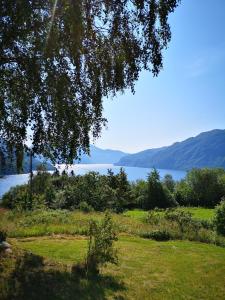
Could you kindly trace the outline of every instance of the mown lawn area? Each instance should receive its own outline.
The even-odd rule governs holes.
[[[90,219],[98,221],[104,217],[104,213],[93,212],[40,210],[31,212],[0,211],[0,226],[7,229],[9,243],[13,246],[13,253],[0,256],[0,300],[70,300],[77,299],[81,300],[128,299],[154,299],[158,300],[187,299],[218,299],[225,300],[225,248],[213,245],[218,238],[212,230],[201,228],[199,238],[203,243],[193,241],[193,236],[181,236],[182,240],[175,236],[165,243],[141,238],[142,234],[156,229],[160,230],[167,229],[179,233],[179,229],[176,224],[164,220],[162,210],[159,223],[153,224],[146,221],[147,212],[139,210],[128,211],[123,214],[112,214],[112,218],[118,231],[119,240],[115,245],[118,251],[119,265],[108,265],[101,269],[101,275],[89,278],[73,273],[73,266],[84,261],[87,250],[87,237]],[[214,211],[200,208],[185,208],[192,213],[194,218],[208,220],[212,219]]]
[[[225,299],[225,249],[217,246],[185,241],[180,241],[158,242],[130,236],[121,236],[116,245],[119,255],[119,266],[109,265],[103,268],[102,273],[102,280],[98,281],[98,289],[92,289],[88,290],[83,294],[84,298],[76,298],[76,294],[73,299],[166,299],[170,300],[179,299]],[[76,236],[78,237],[68,237],[16,239],[11,240],[13,244],[20,248],[28,250],[35,254],[40,255],[55,263],[65,264],[69,266],[84,259],[86,251],[87,241],[84,237]],[[65,299],[63,293],[56,299]],[[65,288],[71,288],[69,283]],[[64,295],[68,294],[67,290]],[[88,295],[87,292],[93,293]]]

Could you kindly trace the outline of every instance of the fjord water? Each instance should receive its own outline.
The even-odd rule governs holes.
[[[98,172],[103,175],[103,174],[107,174],[107,169],[113,169],[114,173],[118,173],[121,167],[119,166],[115,166],[112,164],[79,164],[75,165],[72,165],[68,167],[64,165],[58,165],[57,167],[61,173],[65,169],[69,173],[73,170],[75,174],[79,175],[83,175],[88,172],[93,171]],[[5,193],[12,187],[17,185],[21,185],[27,183],[29,179],[29,174],[21,174],[19,175],[10,175],[0,178],[0,197]],[[148,168],[128,167],[123,167],[127,173],[129,181],[134,181],[140,179],[146,179],[148,174],[152,169]],[[158,170],[162,179],[165,174],[171,174],[176,181],[181,179],[185,177],[186,173],[185,171],[158,169]]]

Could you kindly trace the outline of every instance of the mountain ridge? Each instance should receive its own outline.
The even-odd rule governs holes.
[[[99,164],[103,163],[107,164],[113,164],[120,160],[122,157],[128,155],[128,153],[122,152],[124,151],[109,149],[102,149],[94,145],[90,145],[90,156],[86,155],[88,154],[83,154],[81,157],[80,161],[75,160],[74,163],[89,164]]]
[[[176,142],[171,145],[158,148],[147,149],[133,154],[129,154],[119,150],[106,149],[102,149],[94,145],[90,145],[90,157],[86,154],[81,155],[81,159],[79,161],[75,160],[74,163],[79,164],[113,164],[117,166],[143,167],[150,168],[154,167],[164,169],[184,170],[188,170],[195,167],[199,168],[206,167],[220,167],[225,168],[225,129],[215,129],[210,131],[200,133],[197,136],[188,138],[180,142]],[[29,171],[29,158],[25,156],[23,172],[25,173]],[[33,169],[35,169],[37,165],[43,162],[43,159],[36,157],[33,161]],[[8,168],[8,170],[1,175],[16,174],[16,170]],[[51,164],[47,163],[47,170],[53,170],[54,168]],[[1,150],[0,152],[0,165],[1,163]]]
[[[115,165],[152,168],[153,167],[165,169],[188,170],[195,167],[199,168],[204,167],[220,167],[225,168],[225,129],[214,129],[214,130],[203,132],[196,136],[192,137],[180,142],[176,142],[169,146],[158,148],[149,149],[122,157]]]

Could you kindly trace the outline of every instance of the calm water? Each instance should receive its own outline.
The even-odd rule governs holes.
[[[95,171],[101,174],[106,174],[108,169],[113,169],[114,173],[118,173],[120,169],[120,166],[115,166],[111,164],[81,164],[77,165],[73,165],[66,168],[68,173],[74,170],[75,174],[82,175],[90,171]],[[13,175],[5,176],[4,178],[0,178],[0,197],[12,187],[18,185],[24,184],[28,182],[29,178],[29,174],[23,174],[19,175]],[[138,179],[146,179],[147,174],[152,170],[148,168],[128,167],[123,167],[127,173],[129,181],[134,181]],[[179,180],[185,177],[186,173],[185,171],[159,169],[160,176],[162,177],[166,174],[171,174],[175,180]],[[58,168],[61,172],[65,169],[65,165],[59,165]]]

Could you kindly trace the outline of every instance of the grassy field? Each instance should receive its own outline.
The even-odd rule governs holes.
[[[38,211],[21,213],[17,213],[9,211],[0,211],[0,227],[7,228],[9,237],[26,237],[43,236],[55,234],[76,235],[85,235],[87,232],[89,221],[90,219],[97,220],[101,220],[105,214],[100,212],[85,213],[78,211],[71,212],[67,211]],[[152,229],[156,229],[154,225],[147,224],[145,220],[148,214],[148,212],[140,210],[131,210],[133,211],[128,211],[121,215],[113,214],[113,219],[117,227],[119,232],[124,233],[139,235]],[[214,213],[214,209],[196,208],[182,208],[183,210],[192,212],[194,218],[201,220],[212,220]],[[158,213],[163,215],[164,211]]]
[[[89,213],[61,211],[39,211],[23,213],[19,213],[1,210],[0,215],[0,226],[7,229],[9,236],[9,241],[13,246],[13,253],[6,256],[0,257],[0,300],[7,300],[17,299],[22,300],[47,300],[94,299],[98,300],[109,299],[142,299],[165,300],[180,299],[218,299],[225,300],[225,248],[212,245],[205,236],[204,243],[195,242],[189,238],[182,240],[172,240],[165,242],[159,242],[141,238],[142,233],[169,226],[168,222],[156,225],[146,222],[147,212],[139,210],[129,211],[123,214],[113,214],[113,218],[119,233],[119,239],[116,243],[119,259],[119,265],[108,265],[101,270],[101,276],[93,278],[83,278],[75,276],[72,271],[74,264],[84,261],[87,248],[87,232],[90,219],[101,220],[105,214],[95,212]],[[214,214],[213,210],[198,208],[185,208],[197,219],[210,221]],[[202,230],[201,236],[212,235],[210,230]],[[171,230],[178,230],[173,223]],[[161,216],[164,217],[164,212],[160,212]],[[19,259],[26,256],[26,259]]]
[[[82,282],[80,286],[87,286],[87,290],[83,294],[82,298],[77,298],[75,294],[73,299],[166,299],[170,300],[175,299],[225,299],[225,249],[215,246],[184,241],[157,242],[129,236],[122,236],[119,240],[116,245],[119,255],[119,266],[109,265],[103,268],[102,272],[102,276],[98,283],[91,282]],[[82,237],[73,237],[62,238],[57,237],[53,238],[14,239],[10,241],[17,247],[28,250],[35,254],[47,258],[53,265],[57,263],[61,273],[61,264],[67,266],[67,270],[75,263],[80,261],[85,257],[87,241]],[[49,295],[49,299],[71,299],[63,297],[72,293],[71,280],[73,279],[64,275],[65,283],[71,291],[67,290],[64,295],[52,292],[52,298]],[[96,289],[92,286],[97,284]]]
[[[189,212],[194,216],[192,217],[198,219],[203,220],[212,220],[214,216],[215,211],[216,210],[212,209],[197,207],[181,207],[183,208],[178,208],[175,210],[182,210],[188,212]],[[125,212],[124,215],[131,217],[135,219],[142,219],[146,217],[148,213],[147,211],[139,210],[132,210]],[[164,214],[163,210],[162,212],[161,210],[160,214]]]

